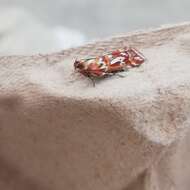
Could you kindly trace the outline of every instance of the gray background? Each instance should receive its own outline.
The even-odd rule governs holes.
[[[190,19],[190,0],[72,0],[5,0],[1,0],[1,5],[12,5],[23,6],[27,8],[30,12],[48,24],[53,26],[55,25],[62,24],[66,26],[79,29],[87,35],[91,37],[100,37],[119,33],[123,33],[131,30],[153,26],[156,26],[161,24],[178,22],[182,21],[186,21]]]
[[[37,20],[45,26],[52,29],[58,26],[63,26],[67,28],[76,30],[85,36],[85,40],[81,42],[87,42],[98,38],[102,38],[114,35],[122,34],[132,30],[145,29],[145,28],[158,26],[164,24],[169,24],[178,22],[182,22],[190,20],[190,0],[128,0],[59,0],[0,0],[0,8],[7,7],[15,7],[23,9],[31,15]],[[7,16],[7,20],[10,18]],[[30,22],[29,18],[27,22]]]

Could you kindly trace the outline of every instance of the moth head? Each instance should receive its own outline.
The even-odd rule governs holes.
[[[77,60],[75,60],[74,65],[75,71],[76,69],[80,70],[84,69],[85,65],[84,67],[84,62]]]

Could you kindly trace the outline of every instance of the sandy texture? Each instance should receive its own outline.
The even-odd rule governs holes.
[[[190,24],[189,23],[143,32],[139,32],[94,43],[82,47],[48,55],[0,57],[0,189],[9,190],[107,190],[163,190],[176,189],[185,190],[189,189],[190,168],[188,164],[190,148],[189,140],[190,108],[190,33]],[[124,78],[114,76],[97,82],[94,89],[90,80],[73,71],[73,60],[80,57],[100,55],[105,52],[129,45],[137,48],[146,56],[147,62],[141,67],[124,74]]]

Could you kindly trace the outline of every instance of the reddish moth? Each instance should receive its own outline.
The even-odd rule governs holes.
[[[102,77],[113,75],[117,73],[122,71],[126,71],[131,68],[140,66],[145,60],[145,58],[140,52],[133,48],[122,48],[124,49],[119,49],[110,53],[100,56],[93,58],[88,58],[74,61],[74,66],[75,70],[79,72],[85,76],[90,78],[92,81],[95,86],[94,78],[98,78],[104,78]]]

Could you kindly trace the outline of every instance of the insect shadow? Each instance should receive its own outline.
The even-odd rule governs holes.
[[[97,84],[103,82],[104,80],[108,80],[111,76],[112,77],[116,76],[120,78],[125,78],[125,75],[122,75],[122,74],[118,72],[113,72],[115,73],[109,73],[101,77],[102,78],[97,77],[87,76],[91,81],[94,88],[96,85]],[[124,72],[123,70],[122,72]]]

